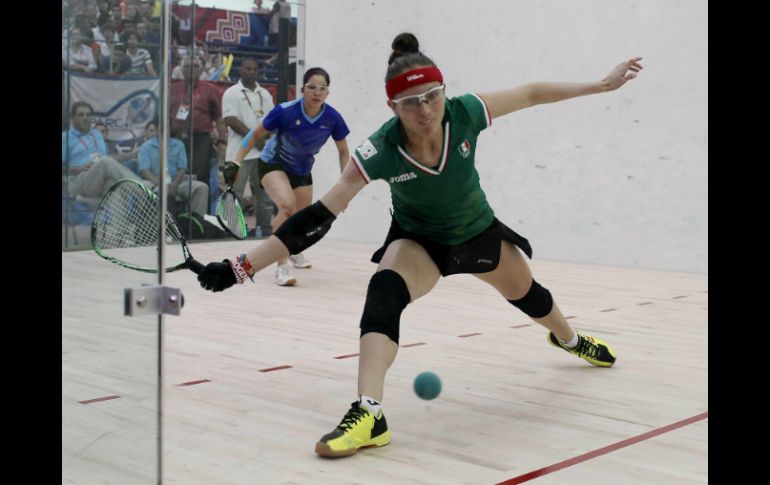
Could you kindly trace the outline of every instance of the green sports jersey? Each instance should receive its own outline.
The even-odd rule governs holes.
[[[484,129],[491,125],[491,117],[483,100],[475,94],[467,94],[453,98],[447,98],[444,119],[444,138],[441,158],[438,166],[434,168],[427,167],[409,155],[403,147],[400,123],[397,117],[391,119],[353,151],[352,157],[367,182],[379,179],[385,180],[390,186],[394,218],[403,229],[416,233],[443,244],[454,245],[464,242],[477,235],[492,223],[494,215],[480,186],[478,173],[475,167],[475,153],[478,134]]]

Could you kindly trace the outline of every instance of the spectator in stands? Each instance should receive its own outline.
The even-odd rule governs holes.
[[[79,29],[82,35],[85,42],[93,40],[93,36],[92,29],[97,26],[95,23],[91,23],[87,15],[83,13],[79,13],[74,16],[73,22],[73,28]]]
[[[133,34],[136,35],[136,27],[134,23],[124,22],[123,29],[120,35],[120,42],[124,43],[124,44],[128,42],[128,37]],[[138,46],[141,47],[143,46]]]
[[[93,54],[92,49],[84,43],[84,38],[79,28],[74,28],[70,30],[69,41],[69,48],[62,51],[62,55],[63,65],[68,67],[72,71],[93,72],[97,67]]]
[[[98,8],[100,18],[103,16],[110,17],[113,7],[108,0],[97,0],[96,4]]]
[[[157,132],[157,120],[152,120],[145,125],[145,129],[144,138],[142,144],[156,136]]]
[[[122,16],[127,22],[135,25],[136,23],[141,21],[142,19],[141,15],[138,9],[136,4],[132,1],[127,1],[126,4],[125,15]]]
[[[101,59],[111,57],[112,49],[115,43],[119,41],[119,37],[117,33],[115,33],[112,22],[109,18],[103,18],[99,26],[92,30],[94,40],[98,47],[100,55],[96,61],[98,66]]]
[[[203,67],[198,78],[198,79],[206,81],[209,80],[206,71],[207,61],[204,52],[196,49],[196,57],[199,61]],[[171,79],[184,79],[185,76],[182,70],[181,62],[172,69]],[[188,56],[188,50],[182,47],[178,49],[180,60]]]
[[[161,21],[160,17],[151,17],[147,23],[148,27],[148,31],[146,37],[146,42],[150,45],[155,45],[159,46],[161,42]]]
[[[138,47],[138,42],[137,35],[132,33],[127,37],[127,55],[131,61],[131,67],[128,74],[134,75],[155,77],[159,76],[158,75],[153,66],[151,57],[148,51],[145,49]]]
[[[151,38],[148,23],[143,21],[136,24],[136,31],[138,43],[139,46],[145,48],[150,54],[154,66],[155,65],[159,65],[159,41],[155,40]]]
[[[114,29],[117,34],[121,35],[127,22],[126,22],[122,14],[121,8],[117,7],[114,7],[111,12],[111,16],[112,24]]]
[[[131,66],[131,61],[126,54],[126,47],[122,44],[115,44],[112,48],[112,54],[108,57],[102,56],[102,57],[98,65],[97,72],[111,76],[119,77],[129,73]]]
[[[99,14],[99,10],[96,3],[90,3],[90,2],[84,5],[84,12],[90,27],[93,28],[98,26]]]
[[[79,195],[91,198],[102,197],[112,184],[123,178],[129,178],[135,180],[141,180],[139,176],[114,159],[108,156],[106,144],[100,131],[91,127],[91,123],[93,111],[91,105],[85,102],[75,102],[71,108],[71,128],[62,133],[62,175],[69,175],[68,186],[68,192],[71,197]]]
[[[269,91],[259,85],[257,81],[258,73],[258,64],[256,58],[248,57],[241,61],[238,71],[240,77],[239,81],[224,92],[222,99],[222,114],[224,121],[228,128],[228,135],[225,162],[232,162],[244,137],[261,122],[262,118],[274,108],[273,98]],[[238,177],[233,187],[238,197],[242,200],[246,183],[250,184],[252,194],[257,195],[260,188],[258,173],[256,164],[266,141],[267,137],[262,137],[246,155],[241,163]]]
[[[143,0],[138,3],[138,10],[143,22],[148,22],[151,17],[152,19],[152,14],[153,2],[147,0]]]
[[[229,76],[225,76],[223,63],[225,62],[223,54],[220,52],[213,52],[210,57],[209,67],[206,69],[205,76],[205,80],[218,81],[230,81]]]
[[[213,145],[212,132],[215,125],[218,136],[216,149],[224,157],[224,147],[227,143],[226,127],[221,115],[221,93],[217,87],[206,81],[199,80],[203,67],[200,58],[187,56],[182,60],[181,71],[185,77],[183,81],[175,80],[169,86],[172,122],[171,131],[172,135],[181,139],[187,151],[188,159],[192,162],[190,172],[198,181],[209,181],[212,161],[216,156]]]
[[[183,143],[177,138],[169,137],[168,153],[167,157],[168,194],[180,200],[190,201],[190,210],[202,215],[207,214],[209,188],[207,184],[191,178],[187,173],[187,157]],[[160,183],[160,147],[158,137],[154,134],[157,126],[157,120],[153,120],[146,125],[146,133],[152,132],[153,136],[141,146],[139,153],[138,170],[142,178],[151,182],[157,187]]]
[[[147,22],[141,21],[135,24],[136,29],[137,39],[139,44],[145,47],[148,43],[147,38],[149,32],[149,28]]]
[[[279,24],[279,18],[291,18],[291,7],[286,1],[280,0],[276,0],[273,5],[272,11],[272,15],[270,19],[268,34],[269,42],[269,46],[274,47],[278,46]]]
[[[271,9],[266,9],[262,7],[263,1],[264,0],[254,0],[254,5],[252,8],[252,13],[267,15],[271,13]]]
[[[100,121],[94,124],[94,129],[98,130],[101,133],[106,145],[108,156],[123,164],[133,171],[138,173],[136,160],[139,153],[139,145],[137,144],[130,146],[125,149],[116,142],[109,138],[109,130],[106,124]]]

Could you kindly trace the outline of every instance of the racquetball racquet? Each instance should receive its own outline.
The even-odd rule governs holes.
[[[106,260],[127,268],[150,273],[158,273],[158,216],[160,208],[160,200],[157,194],[151,191],[140,182],[129,179],[124,179],[115,183],[101,200],[94,217],[91,228],[91,244],[96,253]],[[164,242],[173,249],[166,252],[165,273],[186,268],[198,274],[205,267],[193,258],[176,222],[170,213],[165,211],[166,226]]]
[[[247,237],[248,229],[246,224],[241,206],[237,197],[230,185],[224,193],[220,196],[216,211],[216,216],[219,223],[228,233],[237,239],[242,240]]]

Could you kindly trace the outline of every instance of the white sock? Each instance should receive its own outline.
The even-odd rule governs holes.
[[[382,409],[382,405],[376,400],[368,396],[364,395],[360,395],[359,405],[367,409],[376,417],[378,416],[381,409]]]
[[[575,333],[575,334],[571,340],[567,342],[563,341],[562,340],[557,338],[559,341],[567,347],[571,349],[573,349],[577,346],[579,341],[577,333]]]

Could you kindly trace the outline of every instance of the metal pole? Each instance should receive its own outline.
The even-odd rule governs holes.
[[[158,236],[158,285],[163,286],[165,274],[164,268],[166,220],[165,216],[167,208],[167,165],[169,130],[170,126],[169,85],[170,64],[171,10],[172,0],[163,0],[162,9],[162,17],[160,65],[160,88],[161,94],[159,98],[160,116],[160,122],[157,128],[158,134],[160,156],[159,165],[159,192],[160,202]],[[164,326],[164,317],[161,312],[158,316],[158,364],[157,387],[157,483],[162,485],[163,477],[163,418]]]
[[[288,58],[289,36],[289,18],[279,18],[278,55],[278,102],[281,103],[287,101],[288,95]]]

